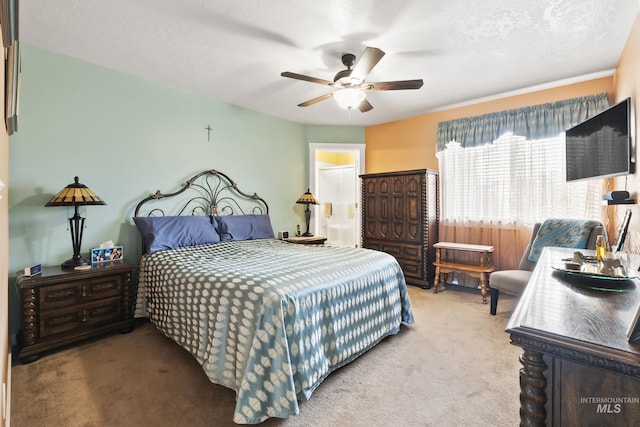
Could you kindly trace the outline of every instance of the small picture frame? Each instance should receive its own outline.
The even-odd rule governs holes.
[[[123,246],[114,246],[107,248],[93,248],[91,251],[91,263],[94,264],[115,261],[123,259]]]

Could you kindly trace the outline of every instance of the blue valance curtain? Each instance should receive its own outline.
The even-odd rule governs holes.
[[[439,123],[436,140],[437,151],[443,150],[448,142],[456,141],[463,147],[469,147],[489,143],[497,139],[502,135],[508,132],[533,140],[557,136],[568,128],[585,120],[609,107],[606,92],[583,97],[532,106],[472,117],[453,120]]]

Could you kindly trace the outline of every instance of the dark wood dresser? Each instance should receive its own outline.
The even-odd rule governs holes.
[[[393,255],[402,267],[407,282],[427,289],[433,284],[435,253],[433,246],[438,240],[439,199],[438,172],[430,169],[421,169],[408,171],[370,174],[361,175],[362,195],[362,247],[382,251]]]
[[[133,329],[132,296],[132,273],[137,267],[124,261],[114,261],[102,264],[95,264],[90,270],[63,270],[59,267],[45,267],[39,275],[29,277],[19,276],[16,283],[21,295],[22,307],[22,348],[19,354],[21,361],[27,363],[37,359],[41,353],[87,338],[115,330],[127,332]]]
[[[629,344],[626,332],[640,303],[640,280],[618,281],[602,281],[556,271],[553,267],[563,266],[562,258],[572,257],[573,249],[545,248],[526,289],[507,326],[513,344],[522,347],[524,351],[520,358],[523,367],[520,372],[521,425],[532,426],[631,426],[640,423],[640,342]],[[619,291],[592,289],[596,286],[610,287]],[[638,256],[633,254],[634,262],[637,268]],[[593,255],[593,251],[580,250],[585,254]]]

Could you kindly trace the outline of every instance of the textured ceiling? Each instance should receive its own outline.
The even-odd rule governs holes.
[[[330,0],[326,1],[296,0],[23,0],[20,4],[20,38],[22,42],[249,109],[301,123],[366,126],[414,116],[453,105],[567,79],[610,75],[617,63],[639,9],[639,0]],[[418,90],[374,92],[367,95],[374,109],[365,113],[340,109],[332,98],[304,109],[296,105],[331,91],[331,87],[280,77],[284,70],[330,80],[343,67],[339,57],[348,52],[359,56],[366,46],[378,47],[387,53],[369,75],[367,81],[424,79],[424,86]]]

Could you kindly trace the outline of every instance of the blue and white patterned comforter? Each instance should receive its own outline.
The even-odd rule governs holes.
[[[192,354],[202,366],[211,381],[235,390],[237,402],[233,420],[237,423],[259,423],[270,417],[286,418],[299,412],[297,399],[308,399],[319,384],[333,371],[355,359],[387,336],[398,332],[402,323],[414,323],[403,273],[397,261],[390,255],[373,250],[292,244],[273,239],[262,239],[211,244],[156,252],[141,258],[136,316],[147,316],[158,329]]]

